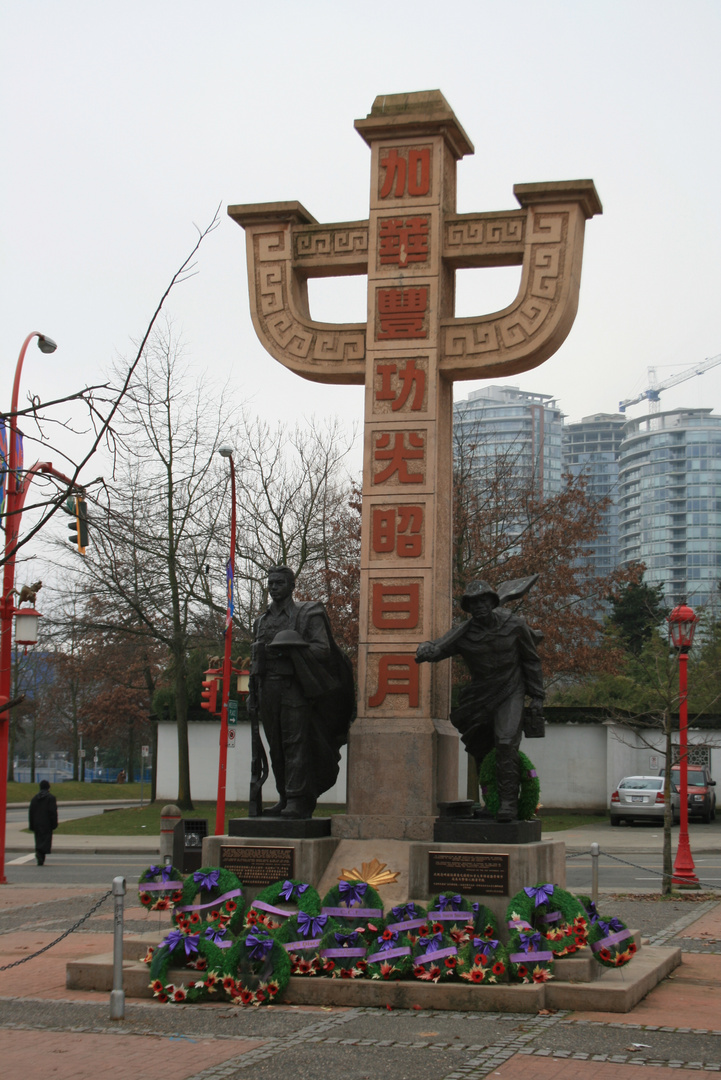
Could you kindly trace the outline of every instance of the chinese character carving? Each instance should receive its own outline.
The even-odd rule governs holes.
[[[375,553],[384,554],[395,552],[399,557],[419,557],[422,553],[423,506],[402,506],[397,508],[374,507],[372,513],[372,548]]]
[[[424,436],[415,432],[408,432],[409,447],[405,445],[405,431],[379,434],[374,449],[374,456],[376,461],[388,461],[387,465],[373,476],[373,484],[381,484],[397,473],[399,483],[422,483],[424,479],[423,473],[410,473],[406,462],[413,460],[423,460],[425,452]],[[391,437],[394,438],[391,446]]]
[[[391,408],[393,412],[399,411],[407,402],[413,389],[414,392],[410,407],[411,411],[418,411],[423,409],[426,380],[426,374],[424,370],[416,367],[415,360],[409,359],[399,372],[397,363],[383,363],[378,365],[377,371],[381,378],[381,387],[376,392],[375,396],[377,401],[392,401]],[[392,379],[397,373],[402,386],[397,394],[393,387]]]
[[[372,592],[372,621],[374,627],[381,630],[412,629],[418,625],[420,608],[420,586],[418,582],[410,582],[400,585],[390,585],[380,582],[374,582]]]
[[[427,195],[430,191],[430,167],[431,161],[430,148],[410,149],[406,159],[394,148],[389,150],[386,156],[380,159],[381,168],[385,169],[384,182],[379,193],[382,200],[393,194],[399,198],[405,196],[407,184],[407,195],[415,197]]]
[[[415,288],[391,288],[378,290],[378,309],[380,325],[380,331],[377,336],[379,340],[393,339],[422,338],[427,337],[427,331],[424,326],[424,319],[428,303],[428,287],[417,287]]]
[[[413,656],[398,654],[380,656],[378,672],[378,687],[376,691],[368,700],[368,705],[374,708],[380,706],[388,695],[408,695],[408,707],[418,707],[419,699],[419,669]]]
[[[380,233],[379,256],[381,265],[396,265],[402,267],[414,262],[426,262],[428,258],[428,217],[410,217],[408,218],[390,218],[382,220],[380,224]]]

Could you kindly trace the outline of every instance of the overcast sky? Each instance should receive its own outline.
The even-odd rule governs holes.
[[[266,355],[249,320],[244,232],[225,215],[227,204],[298,199],[322,223],[367,217],[370,153],[352,123],[369,112],[376,94],[440,88],[477,149],[458,165],[458,212],[516,208],[513,183],[593,178],[605,212],[587,223],[579,313],[564,347],[539,369],[504,381],[556,396],[571,421],[597,411],[616,411],[619,401],[648,385],[648,366],[656,366],[658,381],[721,352],[721,229],[719,112],[721,4],[714,0],[543,0],[389,3],[385,0],[277,0],[263,4],[241,0],[125,0],[121,5],[85,0],[5,0],[0,37],[0,77],[3,83],[2,253],[4,268],[0,305],[5,405],[8,409],[15,358],[26,333],[38,328],[60,343],[53,358],[29,353],[21,386],[45,399],[96,380],[115,357],[130,354],[166,284],[194,242],[194,224],[205,225],[221,203],[221,225],[201,248],[197,275],[176,290],[169,306],[197,377],[229,378],[240,400],[267,417],[336,414],[348,423],[362,418],[362,390],[305,383]],[[517,292],[519,268],[460,272],[457,315],[476,315],[505,306]],[[313,316],[327,321],[364,320],[365,280],[311,282]],[[721,366],[664,394],[662,407],[721,405]],[[460,383],[457,397],[481,384]]]

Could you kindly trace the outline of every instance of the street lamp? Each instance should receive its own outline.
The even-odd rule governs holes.
[[[220,455],[228,459],[230,467],[231,489],[231,525],[230,556],[227,566],[227,605],[224,653],[218,777],[215,835],[223,835],[225,831],[225,816],[228,738],[228,703],[230,686],[234,575],[236,532],[236,492],[233,447],[226,445],[217,448]]]
[[[672,883],[694,887],[699,885],[691,852],[688,831],[688,723],[687,700],[687,668],[688,652],[692,644],[696,625],[698,618],[692,609],[684,603],[674,608],[667,620],[672,643],[679,654],[679,746],[680,768],[680,822],[678,846],[672,879]]]
[[[17,413],[20,381],[25,354],[34,337],[43,353],[53,353],[57,347],[55,341],[36,331],[27,336],[20,351],[15,372],[10,413],[8,419],[8,449],[5,475],[6,499],[3,587],[0,599],[0,884],[5,884],[5,844],[9,731],[9,713],[8,704],[10,700],[12,659],[12,623],[16,610],[14,602],[15,558],[22,510],[29,481],[35,473],[54,471],[49,463],[38,463],[22,478],[22,461],[17,424]]]

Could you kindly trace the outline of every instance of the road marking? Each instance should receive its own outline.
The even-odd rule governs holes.
[[[29,863],[35,859],[35,855],[32,853],[20,857],[10,861],[5,865],[19,865]]]

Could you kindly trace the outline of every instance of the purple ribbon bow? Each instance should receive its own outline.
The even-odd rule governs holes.
[[[161,875],[161,882],[167,882],[170,878],[172,873],[173,867],[169,865],[161,867],[153,865],[149,866],[148,874],[151,876]]]
[[[205,938],[217,945],[223,942],[226,932],[226,928],[220,928],[218,929],[208,926],[203,934]]]
[[[538,950],[542,940],[540,932],[528,933],[521,932],[521,945],[522,951],[526,953]]]
[[[525,887],[524,891],[529,898],[534,898],[535,902],[533,907],[537,907],[548,902],[554,891],[554,884],[546,884],[535,887]]]
[[[616,917],[612,917],[609,921],[604,921],[599,918],[596,919],[596,924],[601,930],[606,937],[613,933],[617,933],[625,929],[623,923]]]
[[[366,892],[368,887],[367,883],[363,882],[350,882],[342,880],[339,883],[339,893],[340,897],[345,903],[348,908],[353,903],[359,903]]]
[[[417,944],[420,951],[424,953],[431,951],[432,953],[441,947],[443,939],[441,933],[424,938],[419,938]]]
[[[393,948],[398,939],[398,931],[391,931],[391,938],[385,940],[382,935],[377,938],[379,945],[379,951],[384,951]]]
[[[480,911],[480,906],[481,906],[479,902],[473,902],[472,905],[472,910],[475,916],[479,916],[478,915]]]
[[[317,916],[311,916],[303,912],[299,912],[297,919],[297,923],[299,932],[303,937],[319,937],[328,920],[328,916],[325,913]]]
[[[409,904],[392,907],[391,912],[395,919],[399,921],[407,921],[416,918],[415,904],[412,902],[407,903]]]
[[[200,870],[195,872],[193,876],[194,881],[200,885],[201,890],[209,890],[218,886],[220,869],[215,869],[206,873]]]
[[[302,895],[309,888],[309,884],[295,884],[289,880],[285,880],[282,885],[279,895],[287,902],[292,901],[293,897]]]
[[[487,955],[492,951],[498,948],[499,943],[498,939],[487,938],[473,938],[473,947],[485,955]]]
[[[587,914],[590,918],[591,923],[595,923],[600,919],[600,915],[597,911],[595,902],[590,899],[585,909]]]
[[[199,934],[193,935],[185,935],[179,930],[175,930],[170,932],[167,936],[161,943],[161,945],[167,945],[170,952],[173,952],[182,940],[187,957],[193,953],[197,953],[198,949]]]
[[[446,896],[445,894],[441,894],[438,899],[438,908],[442,913],[448,907],[453,911],[459,911],[461,908],[462,898],[460,894],[456,894],[450,897]]]
[[[249,934],[244,941],[252,960],[263,960],[273,948],[274,940],[271,936],[261,936],[257,934]]]
[[[335,932],[334,937],[338,945],[344,947],[356,945],[359,935],[358,931],[353,931],[345,935],[343,932]]]

